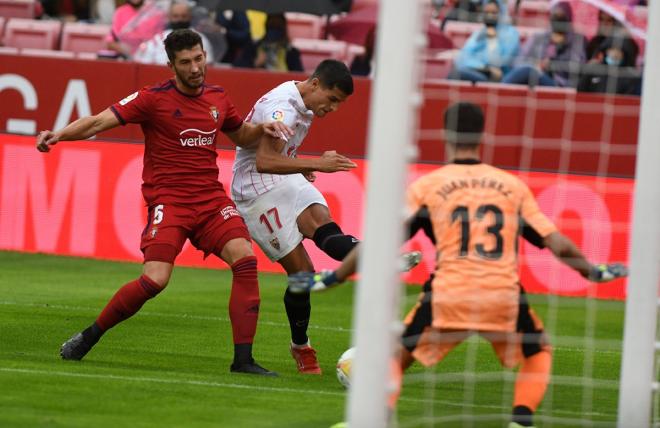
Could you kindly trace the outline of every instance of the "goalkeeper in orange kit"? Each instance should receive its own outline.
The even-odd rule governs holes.
[[[407,204],[413,223],[429,232],[437,248],[437,268],[421,294],[418,302],[405,319],[406,328],[402,340],[402,369],[408,368],[415,359],[426,366],[437,364],[455,347],[473,334],[479,334],[490,342],[502,365],[508,368],[520,366],[515,385],[510,427],[532,426],[534,413],[543,399],[550,377],[552,362],[552,350],[540,320],[529,306],[518,276],[518,237],[522,236],[536,246],[549,249],[561,261],[591,281],[603,282],[626,276],[627,268],[620,263],[592,265],[573,242],[557,230],[556,226],[541,212],[532,193],[526,184],[512,174],[481,162],[479,152],[484,123],[483,111],[477,105],[461,102],[448,107],[444,116],[444,129],[449,164],[419,178],[407,190]],[[321,290],[341,282],[354,271],[358,252],[352,251],[338,270],[333,272],[301,273],[289,277],[290,289]]]

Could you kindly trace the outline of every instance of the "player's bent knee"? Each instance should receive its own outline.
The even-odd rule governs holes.
[[[247,257],[254,256],[254,252],[252,247],[251,242],[244,238],[236,238],[228,241],[221,250],[219,255],[224,261],[230,265],[243,258]]]
[[[165,288],[169,281],[173,267],[171,263],[156,261],[148,261],[144,263],[143,271],[143,275],[147,276],[150,279],[160,287]]]

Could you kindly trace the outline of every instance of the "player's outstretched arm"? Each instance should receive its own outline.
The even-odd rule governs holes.
[[[276,121],[262,124],[254,124],[249,122],[245,122],[235,131],[226,133],[226,134],[236,146],[243,148],[254,148],[258,145],[260,140],[264,135],[276,139],[281,138],[285,140],[294,135],[294,131],[288,126],[281,122]]]
[[[585,278],[595,282],[604,282],[627,276],[628,272],[626,266],[620,263],[603,264],[593,265],[587,260],[577,246],[567,237],[559,232],[554,232],[543,239],[544,243],[559,260],[578,272]]]
[[[361,245],[356,245],[343,260],[340,266],[334,271],[325,270],[317,273],[311,272],[300,272],[288,276],[288,285],[291,292],[296,293],[323,291],[341,284],[357,271],[357,266],[359,255]],[[400,258],[399,267],[402,272],[406,272],[410,270],[420,263],[422,254],[417,251],[403,253]]]
[[[121,124],[119,120],[109,108],[96,115],[84,117],[75,121],[58,131],[52,131],[48,130],[40,132],[37,137],[36,148],[41,152],[49,152],[51,147],[61,141],[69,141],[86,139],[106,130],[113,128]]]
[[[283,155],[281,151],[285,141],[265,135],[261,140],[256,153],[256,163],[257,171],[261,173],[282,174],[308,173],[316,171],[327,172],[347,171],[356,167],[357,165],[347,158],[333,151],[325,152],[320,158],[293,158]]]

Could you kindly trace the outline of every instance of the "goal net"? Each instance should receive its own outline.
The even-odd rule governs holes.
[[[404,188],[415,179],[447,163],[442,128],[445,108],[462,100],[480,105],[486,118],[480,152],[482,161],[513,173],[530,187],[543,213],[580,248],[591,263],[623,262],[631,268],[630,278],[604,283],[591,283],[553,257],[552,253],[520,238],[518,254],[520,282],[529,303],[543,323],[552,351],[552,373],[545,395],[534,415],[534,426],[649,426],[659,420],[657,405],[653,406],[656,319],[660,273],[660,227],[654,215],[660,208],[660,198],[654,184],[659,182],[660,136],[657,100],[631,95],[633,85],[641,84],[640,65],[644,64],[644,94],[659,93],[660,60],[650,55],[630,59],[630,46],[653,53],[660,24],[660,5],[650,5],[648,32],[631,14],[647,15],[647,8],[622,8],[609,1],[568,2],[573,13],[571,27],[560,28],[549,22],[558,5],[540,0],[523,0],[512,6],[493,2],[500,10],[497,32],[510,24],[519,43],[512,62],[479,68],[479,48],[502,53],[510,38],[495,36],[497,42],[479,41],[478,37],[488,38],[483,19],[492,11],[485,9],[462,22],[443,18],[451,14],[451,7],[435,2],[380,0],[375,73],[372,89],[364,243],[355,302],[353,344],[357,347],[352,384],[346,409],[350,427],[507,426],[511,420],[517,369],[503,369],[489,342],[476,334],[469,337],[432,368],[416,363],[406,370],[396,410],[390,414],[386,405],[392,386],[390,364],[400,346],[403,315],[418,303],[420,286],[401,286],[402,282],[423,284],[436,267],[436,249],[421,231],[402,248],[423,251],[423,263],[401,279],[394,267],[404,237],[400,227],[405,217]],[[589,42],[612,17],[618,36],[604,35],[589,63],[586,55],[578,60],[557,52],[570,46],[581,31]],[[455,50],[433,49],[427,41],[437,36],[436,27],[453,42]],[[544,50],[536,62],[520,60],[535,42]],[[542,71],[522,82],[523,64]],[[555,40],[558,29],[565,39]]]

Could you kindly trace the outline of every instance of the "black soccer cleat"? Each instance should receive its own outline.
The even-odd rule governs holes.
[[[250,359],[249,361],[236,363],[236,362],[232,363],[230,367],[230,372],[235,373],[242,373],[273,377],[278,377],[279,375],[277,373],[264,368],[255,362],[254,359]]]
[[[94,344],[86,341],[82,333],[78,333],[73,336],[61,346],[60,353],[61,357],[66,360],[80,360],[90,351]]]

